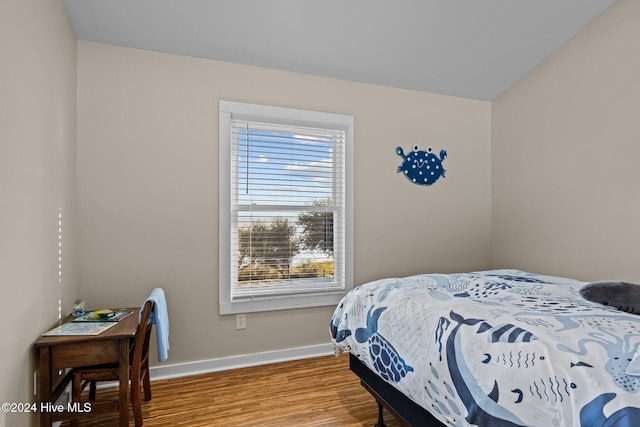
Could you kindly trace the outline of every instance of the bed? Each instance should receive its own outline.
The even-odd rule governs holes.
[[[600,290],[590,284],[566,278],[540,275],[516,270],[493,270],[480,272],[453,274],[428,274],[379,280],[356,287],[343,298],[334,311],[330,326],[331,337],[336,353],[349,352],[351,370],[360,377],[362,385],[376,398],[380,412],[379,427],[383,426],[382,407],[386,407],[399,419],[412,426],[533,426],[640,427],[640,355],[636,355],[640,340],[640,316],[621,307],[607,306],[607,301],[594,302],[585,298],[585,289]]]

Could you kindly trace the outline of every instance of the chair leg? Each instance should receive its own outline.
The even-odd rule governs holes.
[[[140,382],[132,380],[131,383],[131,401],[134,417],[135,426],[138,427],[142,426],[143,422],[142,416],[141,397],[141,389]]]
[[[90,382],[89,401],[93,402],[96,398],[96,381],[92,381]]]
[[[149,401],[152,399],[152,395],[148,368],[144,370],[143,379],[142,381],[144,390],[145,401]]]

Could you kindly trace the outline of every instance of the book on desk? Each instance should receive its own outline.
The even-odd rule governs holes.
[[[95,313],[98,312],[104,313],[104,309],[89,312],[74,318],[69,322],[64,323],[45,332],[42,336],[63,336],[86,335],[97,335],[116,325],[118,321],[122,320],[134,312],[131,310],[113,310],[113,315],[107,317],[103,316],[96,316]]]
[[[106,316],[96,315],[98,313],[103,312],[104,308],[103,310],[90,311],[80,316],[73,318],[71,322],[117,322],[123,319],[131,314],[133,312],[130,310],[112,310],[113,316],[104,315]]]
[[[98,335],[108,329],[116,325],[118,322],[68,322],[47,331],[41,335],[46,336],[62,336],[85,335]]]

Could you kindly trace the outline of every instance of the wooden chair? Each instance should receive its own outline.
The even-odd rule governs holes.
[[[141,399],[141,385],[144,390],[145,401],[149,401],[152,397],[149,374],[149,343],[152,327],[149,319],[154,305],[152,301],[146,301],[142,309],[141,317],[135,337],[130,345],[130,393],[135,423],[136,427],[143,426]],[[101,381],[119,381],[119,369],[117,364],[78,367],[74,371],[72,390],[72,402],[79,402],[85,386],[90,385],[89,401],[95,401],[96,393],[96,382]],[[71,426],[76,427],[78,422],[72,419]],[[123,402],[117,404],[129,404]]]

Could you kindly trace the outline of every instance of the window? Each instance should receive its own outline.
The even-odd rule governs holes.
[[[220,101],[219,123],[220,161],[220,314],[226,314],[328,305],[335,305],[349,289],[353,289],[353,204],[352,200],[353,176],[353,118],[347,115]]]

